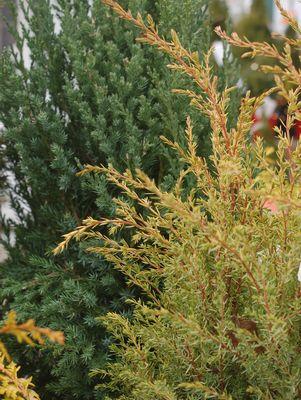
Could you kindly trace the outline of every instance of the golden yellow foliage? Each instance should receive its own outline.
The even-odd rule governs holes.
[[[32,378],[26,379],[18,377],[18,372],[20,368],[16,366],[15,362],[11,362],[7,365],[5,365],[5,359],[3,355],[0,359],[0,392],[1,398],[8,400],[38,400],[39,398],[38,394],[33,390],[34,385],[31,383]]]
[[[133,315],[130,319],[115,313],[108,313],[102,320],[115,339],[112,349],[117,359],[109,365],[106,371],[99,371],[105,378],[104,386],[123,399],[135,400],[211,398],[226,399],[301,399],[300,362],[300,341],[301,267],[300,263],[301,187],[301,144],[292,149],[289,133],[291,126],[300,116],[301,73],[291,60],[291,47],[301,44],[288,38],[282,51],[267,43],[255,43],[217,30],[229,43],[249,49],[247,56],[262,54],[275,59],[275,65],[263,67],[264,72],[272,72],[275,77],[274,91],[285,97],[288,103],[288,119],[279,133],[276,166],[267,161],[267,153],[260,138],[254,144],[248,139],[254,113],[269,92],[253,99],[248,92],[242,101],[236,126],[229,129],[228,114],[231,88],[220,92],[217,77],[213,76],[208,55],[204,63],[200,62],[197,55],[184,48],[174,31],[170,42],[160,37],[151,16],[145,23],[139,13],[136,18],[113,0],[102,0],[122,18],[136,25],[142,33],[140,40],[158,48],[168,54],[173,61],[170,67],[187,75],[195,82],[195,91],[177,90],[190,97],[193,105],[209,118],[212,131],[212,170],[208,168],[206,161],[197,155],[190,118],[187,119],[186,147],[162,139],[176,150],[185,165],[174,188],[168,192],[159,187],[141,170],[120,172],[111,166],[92,167],[88,165],[82,173],[92,172],[103,173],[110,182],[124,193],[126,199],[116,199],[116,217],[97,220],[88,217],[76,230],[64,236],[64,240],[54,252],[58,253],[67,247],[71,239],[75,240],[94,238],[90,251],[102,255],[124,273],[130,284],[140,288],[148,299],[133,302]],[[193,177],[195,184],[192,190],[186,195],[184,181],[188,174]],[[297,32],[301,31],[296,21],[282,9],[276,0],[283,15]],[[120,240],[114,233],[122,229],[129,229],[129,240]]]
[[[32,382],[32,378],[20,378],[18,374],[20,367],[13,362],[3,342],[0,340],[0,397],[9,400],[35,400],[39,399],[38,394],[33,390],[34,386]],[[0,329],[0,335],[12,335],[17,339],[19,343],[24,343],[33,347],[36,343],[44,346],[46,338],[59,344],[64,344],[64,336],[62,332],[58,331],[53,331],[48,328],[40,328],[35,325],[35,321],[31,319],[24,323],[18,325],[16,318],[16,313],[11,310]]]

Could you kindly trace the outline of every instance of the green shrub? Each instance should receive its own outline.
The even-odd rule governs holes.
[[[288,136],[279,132],[278,163],[273,166],[267,162],[264,148],[260,139],[254,144],[248,140],[254,110],[261,104],[265,94],[253,99],[248,93],[243,100],[235,129],[227,129],[227,110],[229,103],[229,90],[219,91],[217,78],[213,76],[208,64],[200,62],[196,55],[184,49],[174,32],[172,42],[167,42],[159,36],[155,26],[149,17],[148,24],[121,9],[114,0],[105,0],[121,17],[137,25],[143,33],[141,40],[158,47],[174,59],[170,68],[184,72],[194,81],[196,88],[188,93],[195,107],[208,117],[211,122],[214,172],[210,172],[204,158],[198,156],[190,119],[187,120],[187,148],[165,139],[166,143],[176,151],[185,164],[174,189],[169,191],[161,190],[156,183],[141,171],[122,173],[113,168],[87,166],[84,172],[104,173],[114,186],[122,190],[127,199],[116,199],[117,217],[113,219],[88,219],[76,230],[66,235],[57,252],[63,250],[72,239],[96,239],[101,243],[90,247],[89,252],[103,255],[125,275],[130,285],[137,286],[145,293],[145,300],[133,300],[134,314],[131,319],[112,312],[101,319],[115,338],[110,350],[118,358],[105,370],[94,371],[103,377],[101,385],[112,391],[108,399],[144,400],[207,399],[301,399],[301,325],[300,310],[301,302],[300,235],[301,213],[301,145],[293,150]],[[275,76],[275,90],[281,93],[289,102],[287,129],[301,116],[298,98],[300,91],[300,75],[290,61],[289,39],[284,50],[280,52],[269,44],[253,43],[242,40],[236,35],[229,37],[219,29],[219,34],[233,44],[246,48],[253,55],[267,54],[276,61],[274,66],[263,68]],[[185,179],[189,174],[195,178],[195,185],[187,196],[183,190]],[[115,232],[125,230],[130,232],[129,240],[116,240]],[[300,32],[301,28],[291,19],[292,26]],[[282,10],[285,19],[292,18]],[[102,233],[107,226],[107,234]]]

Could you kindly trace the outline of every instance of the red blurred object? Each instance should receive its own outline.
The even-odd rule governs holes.
[[[268,123],[271,130],[273,131],[274,128],[277,124],[278,120],[278,116],[276,112],[274,112],[268,120]]]
[[[276,213],[278,211],[278,207],[276,203],[275,203],[273,199],[269,199],[265,201],[263,205],[263,208],[266,209],[270,210],[272,213]]]
[[[262,112],[256,113],[253,116],[253,124],[251,132],[254,140],[259,136],[262,136],[262,132],[266,129],[270,130],[270,131],[273,136],[277,135],[274,130],[277,127],[281,128],[285,122],[286,118],[286,105],[279,104],[274,111],[270,115],[265,118]],[[291,138],[299,140],[301,136],[301,121],[296,121],[294,127],[291,129],[290,134]]]
[[[299,140],[301,135],[301,121],[296,121],[294,128],[294,135],[295,139]]]
[[[251,132],[254,141],[257,137],[262,136],[261,128],[263,127],[263,122],[261,116],[254,114],[252,120],[253,118],[253,124]]]

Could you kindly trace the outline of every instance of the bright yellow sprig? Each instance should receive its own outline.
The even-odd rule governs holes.
[[[60,331],[54,331],[48,328],[40,328],[35,325],[35,320],[31,319],[22,324],[18,324],[16,318],[16,313],[12,310],[8,315],[2,326],[0,328],[0,335],[7,334],[15,336],[18,342],[27,344],[33,347],[37,343],[41,345],[45,345],[45,340],[46,338],[53,342],[60,344],[64,344],[64,334]]]
[[[9,400],[39,400],[40,398],[38,394],[33,390],[34,386],[32,383],[32,379],[30,378],[25,379],[18,376],[18,373],[20,369],[15,363],[11,362],[7,365],[5,364],[4,356],[0,356],[0,397]]]
[[[9,400],[38,400],[39,398],[38,394],[33,389],[32,378],[25,379],[17,376],[20,369],[11,359],[6,347],[2,341],[0,341],[0,397]],[[16,318],[16,313],[11,311],[0,328],[0,335],[11,335],[15,337],[19,343],[24,343],[30,346],[34,346],[36,344],[44,345],[46,339],[62,345],[64,344],[64,336],[62,332],[58,331],[54,331],[48,328],[41,328],[36,326],[35,321],[31,319],[24,323],[18,325]]]

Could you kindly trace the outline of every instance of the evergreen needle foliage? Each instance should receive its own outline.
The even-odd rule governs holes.
[[[265,94],[253,99],[248,93],[242,101],[236,127],[227,129],[227,111],[230,89],[218,91],[218,78],[213,75],[207,59],[202,64],[196,55],[183,47],[176,33],[172,33],[172,41],[167,42],[159,34],[151,16],[145,22],[139,14],[136,18],[113,0],[103,0],[122,18],[132,22],[142,30],[141,40],[169,54],[174,59],[170,67],[187,75],[195,84],[195,90],[187,92],[195,107],[210,119],[212,137],[214,172],[210,172],[204,158],[198,156],[191,121],[188,117],[186,133],[187,143],[186,148],[168,139],[163,139],[185,163],[174,189],[169,191],[160,189],[156,183],[140,170],[121,172],[111,166],[97,167],[87,166],[84,172],[105,174],[112,184],[124,192],[125,199],[115,199],[118,215],[114,218],[96,220],[90,217],[76,230],[66,235],[57,252],[62,251],[72,239],[97,239],[100,245],[91,245],[90,253],[103,255],[125,275],[130,285],[138,286],[145,295],[144,300],[133,300],[134,312],[133,318],[111,313],[101,319],[115,338],[110,350],[118,358],[105,370],[94,371],[102,376],[102,385],[112,392],[106,399],[141,400],[252,399],[271,400],[279,399],[296,400],[301,398],[301,318],[300,314],[301,300],[300,252],[301,196],[301,145],[292,150],[288,132],[296,119],[300,119],[300,74],[291,61],[291,46],[300,46],[300,39],[287,39],[284,49],[280,51],[266,43],[253,43],[234,35],[230,37],[220,30],[219,34],[233,44],[248,49],[251,56],[264,54],[275,61],[275,65],[264,67],[265,71],[275,74],[275,90],[286,98],[289,104],[286,128],[288,134],[280,133],[277,165],[268,164],[262,140],[250,144],[248,137],[254,112],[262,102]],[[195,187],[186,196],[183,183],[188,175],[193,175]],[[278,6],[295,31],[301,34],[301,28],[293,18],[282,9],[277,1]],[[129,231],[129,240],[116,240],[116,231]]]
[[[179,74],[172,77],[165,71],[166,58],[136,42],[135,28],[114,16],[99,0],[29,0],[25,2],[21,0],[18,5],[24,16],[20,34],[13,31],[16,41],[15,48],[3,55],[0,62],[0,119],[6,127],[3,134],[5,166],[16,179],[8,181],[12,206],[17,215],[17,221],[2,221],[7,238],[5,244],[10,259],[1,267],[1,298],[25,320],[34,315],[38,323],[62,330],[67,334],[65,347],[52,346],[36,354],[18,347],[12,352],[26,368],[26,373],[32,376],[43,399],[82,399],[103,398],[102,394],[94,392],[95,381],[88,376],[90,369],[105,365],[109,358],[107,350],[111,340],[96,320],[97,316],[104,315],[109,311],[129,312],[124,305],[126,299],[133,296],[133,288],[127,288],[122,278],[102,256],[86,256],[84,244],[79,248],[73,244],[67,253],[54,259],[46,256],[64,232],[74,229],[87,214],[97,218],[114,215],[113,197],[120,193],[107,184],[103,176],[76,178],[75,173],[84,164],[113,164],[121,170],[140,168],[145,171],[163,187],[171,187],[182,163],[163,145],[158,137],[164,132],[169,139],[184,144],[185,112],[188,106],[187,99],[170,93],[179,81],[188,89],[191,85]],[[208,0],[123,0],[122,5],[145,14],[151,12],[159,26],[167,35],[172,26],[181,33],[185,43],[201,55],[210,46]],[[196,116],[199,148],[202,154],[209,154],[208,135],[209,127],[206,119]],[[218,71],[222,84],[238,80],[233,62],[227,73]],[[30,65],[26,64],[23,55],[28,48],[31,55]],[[15,246],[9,235],[13,226],[15,235]]]

